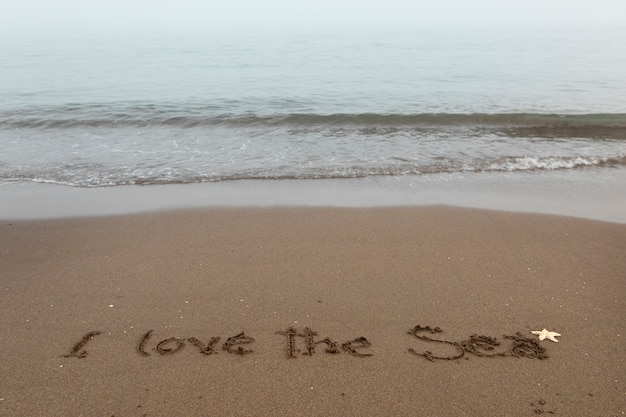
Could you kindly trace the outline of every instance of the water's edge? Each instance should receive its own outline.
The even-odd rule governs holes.
[[[263,207],[286,206],[328,207],[368,207],[445,205],[506,211],[561,215],[626,224],[626,169],[598,169],[593,172],[567,171],[536,173],[517,173],[443,174],[419,176],[325,180],[246,180],[215,183],[91,188],[80,188],[47,184],[25,183],[0,184],[0,220],[15,220],[120,215],[165,210],[218,207]]]

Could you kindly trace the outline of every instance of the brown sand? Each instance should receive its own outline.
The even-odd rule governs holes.
[[[319,208],[219,209],[159,213],[103,218],[0,223],[0,375],[0,416],[367,416],[528,416],[540,414],[567,416],[622,416],[626,411],[626,225],[557,217],[439,207],[414,208],[324,209]],[[561,333],[558,343],[539,340],[529,332],[545,328]]]

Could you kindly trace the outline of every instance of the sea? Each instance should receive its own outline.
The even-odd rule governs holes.
[[[98,38],[0,39],[0,184],[47,183],[73,187],[112,187],[139,185],[213,183],[246,180],[329,180],[359,178],[423,178],[458,174],[567,172],[617,172],[626,170],[626,29],[543,29],[527,30],[471,30],[451,29],[347,33],[217,34],[193,37],[151,36]]]

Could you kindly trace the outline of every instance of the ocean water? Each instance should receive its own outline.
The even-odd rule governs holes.
[[[554,30],[526,31],[415,31],[410,33],[225,36],[199,38],[85,39],[24,41],[0,39],[0,183],[38,182],[80,187],[99,187],[135,184],[177,184],[249,179],[317,179],[425,176],[444,173],[528,172],[626,169],[626,30]]]

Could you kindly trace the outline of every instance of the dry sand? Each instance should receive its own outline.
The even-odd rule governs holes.
[[[562,217],[439,207],[334,209],[330,208],[206,209],[99,218],[7,222],[0,223],[0,416],[351,416],[531,416],[539,413],[567,416],[623,416],[626,412],[626,225]],[[545,328],[562,334],[558,343],[539,339],[529,332]],[[407,332],[419,325],[441,328],[441,332],[416,331],[416,336]],[[490,351],[478,342],[494,341],[479,336],[495,337],[500,344]]]

